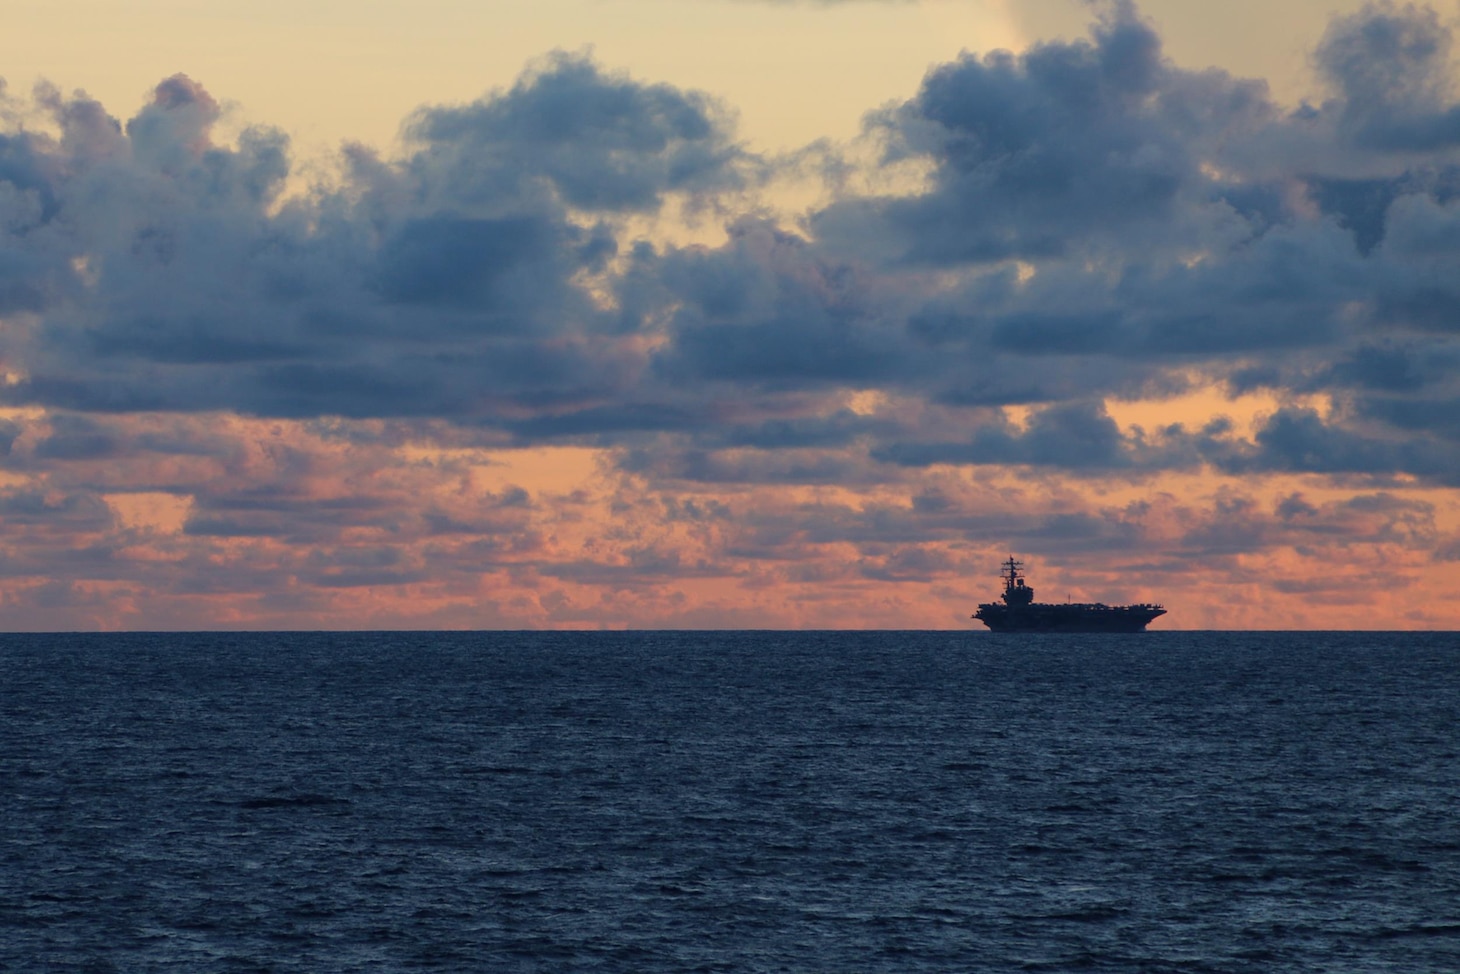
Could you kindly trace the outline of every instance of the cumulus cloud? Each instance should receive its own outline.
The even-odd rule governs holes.
[[[60,136],[15,131],[0,148],[8,230],[0,256],[0,297],[19,323],[6,334],[9,402],[86,412],[230,410],[265,416],[430,417],[505,433],[520,442],[572,440],[607,445],[647,432],[682,435],[703,448],[764,439],[766,423],[825,424],[841,390],[870,389],[968,410],[1033,403],[1044,418],[1082,416],[1083,404],[1160,387],[1176,366],[1243,387],[1361,389],[1375,381],[1365,347],[1419,347],[1445,357],[1454,303],[1444,272],[1456,251],[1453,166],[1443,141],[1394,143],[1369,132],[1378,119],[1437,119],[1452,110],[1444,70],[1450,35],[1429,11],[1383,5],[1333,23],[1317,55],[1334,93],[1321,107],[1284,116],[1257,82],[1179,68],[1163,54],[1158,34],[1130,4],[1109,4],[1084,40],[972,55],[932,68],[912,99],[868,116],[887,162],[921,160],[930,173],[922,190],[895,196],[842,195],[809,215],[802,233],[762,217],[738,217],[722,246],[679,247],[630,238],[626,216],[658,212],[668,200],[739,199],[772,167],[736,146],[731,112],[707,96],[608,72],[582,55],[552,54],[510,87],[461,106],[423,106],[406,121],[407,153],[392,160],[352,147],[342,184],[281,201],[290,166],[288,140],[276,130],[250,128],[232,145],[216,144],[217,101],[187,76],[166,78],[137,117],[121,125],[85,96],[37,95]],[[1111,468],[1128,460],[1092,427],[1063,441],[1041,428],[1015,437],[971,414],[978,430],[959,451],[936,429],[921,435],[894,419],[860,431],[874,456]],[[1422,410],[1371,403],[1354,406],[1396,439],[1410,435]],[[1310,161],[1355,141],[1368,172],[1312,171]],[[1426,401],[1452,398],[1449,375],[1429,369]]]
[[[582,56],[559,53],[544,59],[505,93],[466,106],[421,108],[406,122],[406,135],[424,145],[414,164],[432,170],[432,183],[455,205],[504,200],[514,207],[541,187],[571,207],[595,211],[656,209],[667,191],[713,192],[737,186],[741,178],[735,164],[747,158],[730,140],[728,112],[708,96],[662,84],[645,84],[608,74]]]
[[[1407,4],[1402,6],[1389,2],[1367,6],[1362,12],[1334,20],[1316,53],[1317,65],[1341,97],[1336,109],[1345,135],[1362,145],[1391,150],[1432,150],[1460,143],[1460,108],[1453,104],[1454,81],[1451,57],[1452,37],[1432,8]]]
[[[883,138],[888,159],[921,158],[932,164],[929,191],[911,197],[844,200],[817,214],[812,226],[834,243],[847,236],[891,235],[904,261],[937,264],[1059,258],[1101,241],[1114,242],[1140,256],[1150,245],[1170,242],[1163,227],[1222,194],[1201,168],[1223,156],[1221,145],[1272,124],[1274,112],[1262,83],[1236,80],[1215,72],[1199,75],[1178,70],[1164,58],[1158,34],[1127,5],[1116,5],[1094,27],[1088,41],[1041,44],[1018,56],[1006,51],[969,55],[931,69],[913,100],[873,115],[871,125]]]
[[[26,132],[9,137],[4,175],[14,213],[0,289],[11,309],[38,315],[7,350],[25,374],[8,392],[10,401],[88,411],[227,409],[266,415],[433,415],[469,421],[478,413],[505,415],[523,401],[594,400],[620,392],[630,367],[614,344],[620,321],[597,306],[579,276],[599,273],[620,245],[611,217],[658,208],[669,195],[698,198],[739,189],[751,161],[734,146],[724,114],[706,97],[608,75],[584,58],[562,55],[547,59],[510,89],[466,106],[421,109],[406,125],[413,149],[401,160],[382,161],[363,149],[350,149],[345,185],[279,204],[278,193],[289,172],[288,142],[277,130],[250,129],[232,146],[214,145],[217,104],[197,83],[180,75],[160,83],[149,105],[123,129],[83,98],[45,100],[64,133],[60,140]]]

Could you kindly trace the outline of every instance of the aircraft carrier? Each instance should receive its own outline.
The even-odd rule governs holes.
[[[1023,564],[1011,557],[1001,566],[1005,588],[1000,602],[980,604],[972,618],[982,621],[993,632],[1114,633],[1144,632],[1152,620],[1166,613],[1164,608],[1157,604],[1109,605],[1101,603],[1039,603],[1034,601],[1034,589],[1028,585],[1022,572]]]

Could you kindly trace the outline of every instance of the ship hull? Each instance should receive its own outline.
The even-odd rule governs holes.
[[[1019,606],[992,603],[980,605],[974,616],[994,632],[1103,633],[1127,633],[1144,632],[1151,621],[1166,612],[1162,607],[1145,605],[1111,606],[1096,604],[1032,604]]]

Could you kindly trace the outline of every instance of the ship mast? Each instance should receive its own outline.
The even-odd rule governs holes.
[[[1025,579],[1021,572],[1023,565],[1011,555],[1003,565],[1002,577],[1005,583],[1005,588],[1002,598],[1007,605],[1014,606],[1024,606],[1032,603],[1034,596],[1034,590],[1026,584]]]

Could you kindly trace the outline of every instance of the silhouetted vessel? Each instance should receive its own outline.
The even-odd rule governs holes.
[[[998,632],[1047,632],[1080,633],[1106,632],[1119,633],[1143,632],[1151,621],[1167,611],[1157,603],[1111,606],[1100,603],[1034,603],[1034,589],[1027,585],[1021,570],[1023,565],[1011,556],[1003,565],[1004,592],[1000,603],[980,604],[973,618],[980,620],[991,630]]]

